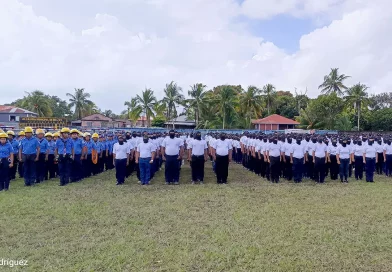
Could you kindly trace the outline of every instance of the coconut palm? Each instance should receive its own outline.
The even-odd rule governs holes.
[[[138,103],[138,101],[137,96],[136,98],[132,98],[131,101],[128,101],[124,102],[124,106],[128,107],[127,108],[127,118],[132,121],[133,124],[136,124],[137,120],[140,118],[140,114],[143,112],[142,108]]]
[[[339,68],[331,68],[331,73],[330,71],[329,75],[324,76],[324,82],[317,88],[321,89],[321,92],[327,94],[335,93],[339,96],[341,96],[344,94],[344,90],[347,90],[347,87],[343,84],[344,80],[345,80],[351,76],[347,76],[344,74],[339,75]]]
[[[176,83],[172,81],[171,83],[167,84],[164,90],[165,97],[161,100],[166,106],[167,110],[166,115],[167,120],[177,117],[177,113],[176,106],[179,105],[183,104],[183,103],[185,99],[183,95],[181,94],[182,90]]]
[[[137,95],[136,99],[138,103],[141,108],[143,113],[144,113],[147,120],[147,127],[151,126],[150,125],[151,120],[150,119],[154,114],[153,108],[155,103],[156,103],[156,97],[154,96],[154,92],[150,89],[145,89],[142,93],[142,95],[141,96]]]
[[[231,117],[235,114],[236,114],[236,107],[238,104],[238,91],[231,86],[225,85],[218,88],[217,87],[211,102],[215,104],[216,104],[219,113],[220,113],[222,120],[222,127],[224,130],[227,126],[228,123],[229,125],[233,121]]]
[[[75,107],[75,117],[78,119],[82,119],[88,111],[89,112],[93,112],[94,110],[94,104],[90,99],[89,101],[90,95],[90,94],[86,92],[85,92],[84,88],[79,89],[75,88],[74,93],[74,94],[67,93],[66,96],[70,97],[69,99],[70,103],[69,106],[71,107]]]
[[[363,106],[367,106],[369,103],[368,93],[365,91],[369,88],[365,85],[360,83],[358,83],[347,90],[346,93],[345,100],[348,105],[353,105],[357,114],[357,124],[358,132],[360,129],[360,117],[361,109]]]
[[[276,91],[275,87],[271,84],[266,84],[263,88],[263,92],[267,108],[268,115],[270,115],[270,109],[271,109],[276,98]]]
[[[252,118],[260,118],[263,107],[263,100],[262,98],[260,89],[254,86],[249,86],[247,90],[240,95],[240,109],[244,114],[246,119],[247,125],[247,127],[250,127]]]
[[[52,116],[52,110],[50,106],[50,101],[46,95],[42,92],[38,90],[31,92],[26,92],[27,95],[28,96],[22,99],[21,107],[22,107],[28,110],[36,113],[41,117],[48,117]]]
[[[197,128],[199,123],[203,105],[204,105],[205,93],[206,85],[204,85],[200,83],[196,84],[194,84],[188,92],[188,94],[191,98],[187,99],[186,102],[189,110],[193,111],[196,125]]]

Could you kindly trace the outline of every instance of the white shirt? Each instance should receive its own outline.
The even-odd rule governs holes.
[[[360,145],[355,145],[352,151],[353,154],[354,152],[354,156],[358,156],[362,157],[364,153],[364,147],[363,145],[359,146]]]
[[[328,146],[328,148],[327,152],[331,155],[336,155],[337,153],[337,149],[338,147],[333,145],[331,142],[331,145]]]
[[[192,149],[192,155],[199,156],[205,155],[204,154],[205,149],[207,149],[207,144],[205,140],[195,140],[197,139],[193,140],[189,143],[189,149]]]
[[[129,153],[128,145],[127,143],[123,143],[121,146],[119,143],[115,143],[113,147],[113,154],[117,155],[116,156],[116,159],[125,159],[127,158]]]
[[[276,157],[280,156],[281,152],[280,144],[279,143],[275,144],[274,143],[270,143],[267,148],[267,151],[269,151],[269,156]]]
[[[287,142],[288,143],[284,143],[282,146],[281,152],[284,152],[285,154],[285,156],[289,156],[291,152],[292,146],[294,144],[291,144]]]
[[[303,159],[306,152],[306,148],[304,143],[303,145],[302,142],[299,146],[296,142],[294,145],[293,143],[291,149],[290,153],[293,154],[293,158],[302,159]]]
[[[165,147],[165,154],[169,156],[179,155],[180,147],[183,146],[184,143],[182,139],[180,138],[174,138],[166,137],[162,143],[162,147]]]
[[[374,143],[375,148],[377,153],[383,153],[384,147],[381,143],[381,145],[377,143]]]
[[[343,147],[341,144],[337,149],[337,150],[336,154],[339,155],[340,160],[341,159],[349,159],[350,157],[351,152],[350,148],[346,145],[346,147]]]
[[[386,155],[392,155],[392,143],[391,145],[385,144],[384,146],[384,150],[386,153]]]
[[[143,142],[138,145],[137,149],[140,154],[139,158],[150,158],[152,156],[151,153],[156,151],[155,145],[150,142],[146,143]]]
[[[133,149],[134,149],[134,145],[132,141],[130,140],[128,140],[126,144],[127,144],[128,148],[128,153],[130,154]]]
[[[223,141],[219,139],[214,142],[212,147],[215,149],[217,155],[221,156],[225,156],[229,154],[229,150],[233,149],[232,148],[231,142],[226,139]]]
[[[312,154],[313,150],[314,152],[315,143],[314,143],[311,141],[309,141],[307,145],[307,152],[310,154]]]
[[[369,143],[366,147],[365,145],[364,151],[366,159],[367,158],[375,158],[376,154],[376,150],[374,142],[373,145],[369,145]]]
[[[320,158],[325,158],[325,152],[327,152],[327,145],[324,143],[317,143],[314,145],[315,157]]]

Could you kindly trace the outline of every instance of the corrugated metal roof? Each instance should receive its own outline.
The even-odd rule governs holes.
[[[287,118],[279,115],[278,114],[275,114],[271,115],[262,119],[254,120],[253,119],[252,124],[277,124],[294,125],[299,125],[300,123],[298,122]]]
[[[33,112],[20,108],[13,106],[8,106],[0,105],[0,113],[22,113],[38,115],[37,113]]]

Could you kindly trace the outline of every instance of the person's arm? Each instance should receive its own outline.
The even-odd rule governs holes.
[[[383,152],[384,162],[386,162],[386,151],[385,146]]]
[[[184,146],[180,146],[180,153],[178,159],[179,160],[181,160],[183,158],[184,152]]]
[[[49,149],[49,145],[47,141],[46,146],[47,150],[46,148],[45,158],[45,161],[48,161]]]
[[[40,160],[39,159],[40,151],[40,147],[37,141],[36,154],[35,162],[36,161]]]
[[[113,153],[112,151],[113,157],[113,165],[115,165],[116,155],[116,150],[114,145],[113,148]]]
[[[138,164],[139,156],[140,158],[140,152],[138,151],[136,151],[135,156],[135,163]]]
[[[12,152],[10,154],[10,162],[9,167],[12,168],[13,167],[14,159],[14,154],[12,149]]]
[[[378,154],[376,150],[375,154],[375,158],[377,164],[378,162]]]
[[[163,146],[161,146],[161,148],[162,160],[165,161],[166,160],[165,155],[165,147]]]
[[[205,161],[208,161],[208,151],[207,150],[209,149],[205,148],[204,151],[204,157]]]
[[[293,153],[290,153],[290,163],[293,164]]]
[[[270,163],[269,150],[267,150],[266,155],[267,153],[266,157],[267,155],[267,162]]]
[[[363,162],[365,165],[366,161],[366,154],[364,151],[363,156]]]
[[[191,161],[192,148],[191,146],[188,150],[188,161]]]
[[[339,154],[336,154],[337,162],[337,164],[341,165],[340,164],[340,158]]]
[[[313,163],[315,163],[315,150],[312,151]]]
[[[328,162],[327,151],[325,151],[325,163],[327,163]]]
[[[331,153],[327,152],[327,159],[329,163],[331,162],[330,158],[330,154]]]
[[[232,149],[229,149],[229,162],[233,161],[232,160]]]
[[[127,153],[127,160],[126,164],[128,167],[130,159],[130,155],[131,154]]]
[[[18,157],[19,155],[19,161],[22,162],[22,144],[19,148]]]

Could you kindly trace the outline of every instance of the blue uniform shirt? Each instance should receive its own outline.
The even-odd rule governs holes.
[[[8,142],[11,144],[11,145],[13,149],[13,153],[16,154],[18,154],[19,150],[19,141],[18,141],[14,139],[14,140]]]
[[[87,154],[90,155],[92,154],[92,150],[95,149],[94,143],[93,140],[90,139],[89,141],[84,141],[84,147],[87,147]]]
[[[3,145],[4,144],[0,144],[0,159],[7,158],[13,153],[13,149],[12,145],[8,142],[7,142]]]
[[[113,146],[115,142],[115,140],[107,140],[106,143],[106,151],[108,151],[108,154],[111,155],[113,151]]]
[[[44,138],[40,139],[37,139],[40,145],[40,151],[41,155],[43,153],[45,154],[48,148],[48,141]]]
[[[40,145],[38,141],[35,137],[30,137],[30,139],[26,138],[23,139],[20,143],[20,149],[22,150],[22,154],[27,155],[29,155],[36,154],[37,150],[37,149]]]
[[[47,154],[52,154],[50,155],[54,154],[54,152],[56,148],[56,142],[52,140],[49,142],[48,140],[48,147],[49,153]]]
[[[102,146],[100,142],[98,141],[96,142],[94,142],[94,148],[99,154],[102,150]]]
[[[77,139],[73,139],[74,151],[75,155],[81,155],[82,153],[83,148],[84,144],[82,139],[78,138]]]
[[[73,142],[71,138],[66,139],[68,140],[64,140],[60,138],[56,141],[56,146],[59,155],[71,155],[72,153],[73,146]]]

